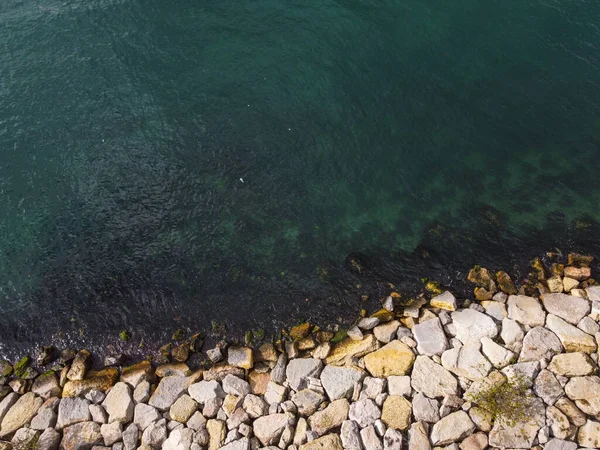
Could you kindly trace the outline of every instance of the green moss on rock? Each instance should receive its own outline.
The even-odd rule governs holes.
[[[23,377],[26,373],[28,368],[31,363],[31,359],[30,356],[26,355],[21,358],[14,366],[14,375],[20,378]]]

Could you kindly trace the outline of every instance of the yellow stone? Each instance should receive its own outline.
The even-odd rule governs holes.
[[[368,334],[362,340],[357,341],[347,338],[335,345],[329,356],[325,359],[327,364],[336,365],[344,365],[348,361],[349,363],[354,356],[358,358],[376,350],[379,348],[379,343],[372,334]]]
[[[308,443],[304,444],[300,446],[300,450],[343,450],[343,446],[340,437],[336,434],[331,434],[318,438]]]
[[[107,391],[116,383],[119,373],[117,368],[109,368],[99,371],[90,371],[86,379],[80,380],[68,381],[63,388],[62,397],[77,397],[93,389],[105,392]]]
[[[209,443],[208,450],[218,450],[222,446],[226,436],[226,429],[224,421],[213,419],[209,419],[206,425],[207,430],[209,434]]]
[[[412,405],[408,400],[401,396],[388,396],[383,405],[381,419],[388,427],[400,430],[406,430],[410,426]]]
[[[235,410],[236,409],[241,406],[242,402],[241,398],[234,395],[228,394],[225,398],[222,406],[223,410],[227,413],[228,416],[232,414]]]
[[[307,336],[309,333],[311,329],[311,325],[309,323],[305,322],[292,328],[290,332],[290,337],[295,340],[298,340],[303,338]]]
[[[368,354],[364,359],[367,370],[375,377],[383,378],[394,375],[403,376],[409,373],[415,360],[415,356],[411,349],[405,344],[397,340],[391,342],[378,350]]]
[[[402,325],[407,328],[410,329],[414,328],[415,322],[414,318],[410,317],[403,317],[399,319]]]
[[[308,336],[298,341],[298,349],[301,351],[310,350],[315,348],[316,346],[314,339],[310,336]]]
[[[262,395],[266,392],[267,386],[270,381],[270,373],[260,373],[254,370],[249,373],[248,380],[253,394],[258,395]]]
[[[393,313],[384,308],[382,308],[371,315],[370,317],[377,318],[379,319],[381,323],[387,322],[391,321],[394,317]]]

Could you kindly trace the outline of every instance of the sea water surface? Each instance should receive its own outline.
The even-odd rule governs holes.
[[[137,342],[171,334],[176,327],[207,328],[215,320],[235,331],[279,325],[304,318],[330,321],[355,315],[367,293],[375,300],[393,289],[421,289],[421,277],[433,275],[451,287],[474,262],[520,271],[527,260],[548,249],[598,249],[600,208],[600,2],[593,0],[460,0],[302,0],[3,0],[0,4],[0,337],[3,351],[56,338],[101,342],[126,328]]]

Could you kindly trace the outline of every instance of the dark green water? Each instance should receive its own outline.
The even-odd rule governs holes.
[[[600,3],[596,1],[436,1],[432,0],[366,1],[183,0],[175,2],[152,0],[5,0],[0,3],[0,319],[6,343],[34,341],[61,330],[71,335],[113,333],[125,327],[150,335],[185,323],[203,327],[215,317],[238,328],[313,314],[329,319],[358,310],[357,292],[348,291],[362,280],[343,275],[345,257],[356,251],[391,268],[370,279],[409,273],[416,280],[420,278],[408,255],[433,233],[438,239],[430,251],[456,252],[443,263],[463,268],[485,257],[488,247],[526,254],[525,242],[560,242],[571,231],[589,230],[579,243],[600,238],[593,225],[600,216]],[[561,226],[549,225],[549,217],[560,217]]]

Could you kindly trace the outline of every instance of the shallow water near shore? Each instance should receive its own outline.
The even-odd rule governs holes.
[[[529,259],[553,248],[598,252],[600,125],[600,3],[592,1],[512,1],[482,3],[470,0],[451,5],[441,1],[371,2],[180,1],[175,5],[152,0],[36,1],[5,0],[0,6],[0,214],[0,351],[60,339],[101,347],[127,328],[136,343],[158,341],[178,328],[209,329],[213,319],[240,333],[256,326],[267,329],[309,317],[327,322],[353,317],[361,307],[360,295],[369,294],[373,303],[394,283],[399,291],[419,291],[422,276],[432,276],[459,290],[467,268],[477,262],[523,274]]]

